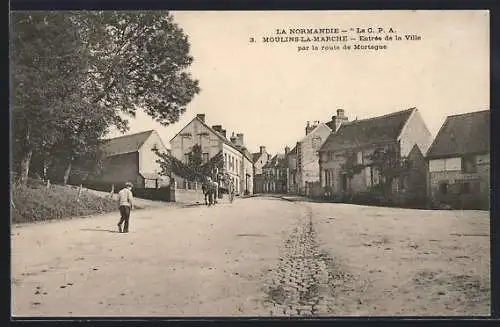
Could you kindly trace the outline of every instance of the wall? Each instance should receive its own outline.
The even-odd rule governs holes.
[[[432,142],[432,136],[427,127],[419,111],[415,110],[408,120],[400,135],[400,150],[402,156],[407,156],[413,148],[414,145],[417,144],[422,153],[425,155]]]
[[[192,204],[204,204],[204,196],[202,191],[201,190],[197,190],[171,189],[171,200],[179,203]]]
[[[296,158],[300,165],[297,172],[297,183],[299,188],[304,188],[306,182],[314,182],[320,180],[319,171],[319,157],[317,152],[331,132],[330,128],[324,124],[320,124],[317,128],[300,141],[296,148],[300,148],[297,154],[301,158]],[[316,137],[320,139],[318,142],[314,142]]]
[[[171,147],[171,152],[174,157],[183,162],[185,162],[184,155],[190,152],[193,145],[197,144],[201,145],[202,153],[208,153],[210,158],[216,155],[222,148],[222,140],[205,126],[196,118],[189,123],[170,141]],[[181,135],[187,133],[191,135],[184,137]],[[201,133],[209,133],[205,136],[199,135]]]
[[[331,152],[322,152],[322,158],[320,168],[322,174],[321,179],[323,182],[324,174],[324,170],[328,169],[333,171],[332,178],[333,184],[331,187],[334,193],[342,193],[342,174],[343,170],[342,166],[346,163],[347,159],[346,160],[347,151],[344,150],[340,151],[334,151],[332,158]],[[364,169],[359,174],[355,175],[352,179],[347,181],[347,189],[354,193],[359,192],[366,191],[369,186],[372,186],[367,182],[372,180],[366,175],[370,172]],[[371,163],[369,158],[373,153],[376,148],[385,147],[389,146],[390,142],[385,144],[379,144],[362,148],[356,148],[350,149],[350,151],[362,153],[361,164],[368,165]]]
[[[244,156],[243,157],[243,191],[247,190],[249,194],[253,194],[254,177],[253,168],[253,163],[248,159]],[[246,180],[247,185],[245,185],[245,177],[247,173],[249,176],[247,182]]]
[[[267,163],[268,159],[268,155],[267,151],[264,150],[263,152],[258,159],[254,164],[255,168],[255,175],[263,174],[262,173],[262,167]]]
[[[147,139],[139,150],[139,169],[140,173],[157,174],[162,171],[160,165],[156,161],[158,160],[158,156],[154,153],[152,149],[156,145],[157,149],[162,153],[166,153],[167,149],[163,143],[158,133],[155,130],[148,139]]]
[[[139,176],[139,169],[138,165],[139,161],[139,155],[137,151],[132,153],[118,155],[106,158],[103,164],[103,168],[100,175],[90,178],[92,180],[96,180],[111,183],[124,183],[127,181],[133,182],[135,187],[143,187],[142,177]]]
[[[433,201],[445,203],[455,206],[463,206],[467,208],[484,209],[489,209],[490,189],[490,165],[488,160],[477,165],[475,173],[463,173],[461,170],[428,172],[428,196]],[[460,192],[460,184],[463,182],[471,182],[471,191],[465,194]],[[449,190],[448,195],[442,195],[439,190],[439,186],[441,182],[447,182]],[[477,185],[472,185],[477,182]]]

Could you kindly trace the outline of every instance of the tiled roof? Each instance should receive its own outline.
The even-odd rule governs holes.
[[[258,152],[256,153],[252,153],[252,162],[254,162],[254,163],[259,159],[262,154],[263,153]]]
[[[435,158],[477,153],[486,153],[490,151],[490,110],[485,110],[470,113],[448,116],[427,153],[427,158]]]
[[[138,151],[145,141],[150,137],[154,130],[146,131],[134,134],[126,135],[110,139],[106,139],[101,141],[103,151],[105,152],[106,156],[113,156],[121,154],[129,153]]]
[[[382,143],[387,141],[396,140],[406,122],[416,108],[413,108],[396,112],[386,115],[367,119],[359,120],[343,123],[336,133],[331,133],[319,151],[332,151],[360,147],[372,144]]]
[[[278,154],[274,156],[262,167],[265,168],[269,168],[286,165],[285,155],[283,154]]]

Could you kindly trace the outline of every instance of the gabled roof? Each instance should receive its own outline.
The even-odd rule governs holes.
[[[295,145],[293,149],[289,151],[287,156],[290,155],[296,155],[297,153],[297,145],[296,147]]]
[[[285,156],[284,154],[278,154],[274,156],[261,168],[267,168],[280,167],[286,165]]]
[[[416,108],[411,108],[382,116],[343,123],[336,133],[331,133],[319,151],[332,151],[365,146],[384,142],[397,140],[405,124]]]
[[[121,136],[114,138],[101,140],[102,148],[106,156],[112,156],[134,152],[138,151],[144,143],[151,135],[155,130],[149,130],[143,132],[127,135]]]
[[[252,162],[254,163],[261,157],[262,153],[258,152],[256,153],[252,153]]]
[[[490,110],[485,110],[470,113],[448,116],[439,131],[434,141],[427,152],[427,158],[435,158],[478,153],[486,153],[490,152]]]
[[[320,128],[323,126],[327,128],[331,131],[333,130],[325,123],[320,122],[314,129],[302,138],[299,142],[303,142],[304,140],[308,138],[313,134]]]
[[[225,137],[207,124],[197,116],[195,116],[186,126],[188,125],[195,120],[197,120],[211,132],[217,136],[222,142],[236,150],[245,155],[238,147]],[[179,135],[182,130],[182,129],[170,140],[171,141],[176,137]],[[248,160],[252,160],[251,156],[249,154],[247,157]]]

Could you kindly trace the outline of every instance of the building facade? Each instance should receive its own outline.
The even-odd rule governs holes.
[[[369,190],[380,185],[383,178],[378,168],[374,165],[373,158],[375,151],[382,151],[392,150],[394,154],[394,160],[401,160],[406,157],[411,163],[410,168],[405,172],[404,177],[393,180],[392,190],[394,198],[403,201],[405,196],[413,198],[425,199],[425,173],[426,167],[423,153],[429,148],[431,141],[431,135],[416,107],[410,109],[401,111],[378,117],[342,123],[336,132],[331,134],[319,151],[320,155],[319,170],[321,178],[321,187],[325,195],[353,194]],[[349,173],[350,168],[353,172]]]
[[[297,193],[303,195],[308,195],[308,191],[310,184],[318,183],[320,179],[319,170],[319,150],[332,131],[330,127],[324,123],[317,121],[313,123],[307,122],[305,137],[300,140],[296,145],[296,162],[297,166],[296,171],[296,175]]]
[[[264,186],[264,193],[276,193],[283,194],[287,192],[287,168],[288,168],[285,156],[284,154],[277,154],[271,158],[271,160],[267,164],[263,166]]]
[[[428,170],[427,178],[428,182],[428,195],[431,201],[446,204],[458,209],[481,209],[488,210],[490,205],[490,114],[489,110],[481,111],[447,117],[443,125],[439,131],[427,154]]]
[[[227,174],[234,184],[236,194],[253,194],[253,163],[249,154],[244,145],[243,133],[234,135],[229,139],[227,138],[226,131],[221,125],[214,125],[210,127],[205,121],[205,114],[199,114],[183,128],[170,140],[171,148],[171,155],[187,164],[189,160],[189,155],[194,145],[198,144],[201,148],[203,161],[206,162],[221,152],[224,162],[224,167],[222,173]]]
[[[287,193],[293,194],[297,194],[298,192],[297,175],[297,151],[295,146],[293,149],[289,151],[286,155],[287,173]]]
[[[104,140],[101,147],[105,156],[104,162],[100,171],[89,175],[86,179],[90,182],[121,185],[128,181],[134,183],[135,188],[155,188],[169,185],[169,177],[160,175],[161,170],[155,150],[164,153],[169,153],[157,131],[153,130],[143,132]],[[77,180],[78,169],[75,169],[73,180]]]
[[[253,163],[254,171],[254,193],[264,193],[264,179],[262,167],[270,160],[271,156],[266,150],[266,146],[260,146],[259,152],[252,154]]]

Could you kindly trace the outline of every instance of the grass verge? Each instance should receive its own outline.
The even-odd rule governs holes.
[[[111,212],[117,210],[117,204],[116,200],[97,196],[83,190],[78,198],[78,188],[74,188],[70,186],[52,185],[48,188],[44,186],[19,186],[13,185],[11,188],[11,211],[12,223],[25,223],[48,220],[60,219]]]

